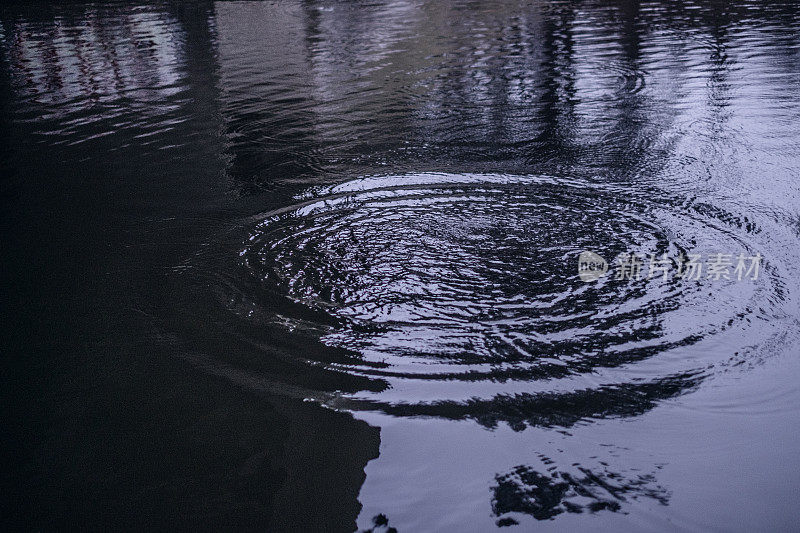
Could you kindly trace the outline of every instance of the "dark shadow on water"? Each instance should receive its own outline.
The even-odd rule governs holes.
[[[505,423],[518,432],[530,427],[569,428],[574,425],[602,419],[628,417],[640,415],[655,407],[661,401],[676,397],[691,390],[700,384],[702,377],[698,375],[685,375],[666,378],[652,382],[633,383],[560,393],[499,395],[487,400],[477,399],[464,402],[446,401],[432,403],[408,404],[353,403],[343,402],[343,405],[356,409],[370,407],[397,416],[439,417],[452,420],[470,419],[488,428],[495,428],[500,423]]]
[[[657,485],[653,475],[639,475],[628,477],[610,471],[596,472],[579,467],[573,472],[560,471],[550,468],[540,472],[526,465],[520,465],[508,472],[496,476],[493,490],[492,507],[493,513],[500,518],[497,522],[498,527],[515,525],[514,513],[529,515],[538,520],[551,520],[563,513],[596,513],[602,511],[619,512],[626,501],[644,498],[651,499],[663,505],[668,505],[670,492]]]

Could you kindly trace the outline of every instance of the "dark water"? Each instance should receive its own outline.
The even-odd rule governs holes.
[[[800,360],[800,4],[748,2],[186,2],[11,3],[0,7],[3,270],[3,522],[29,529],[181,528],[295,531],[484,531],[507,526],[522,530],[793,530],[800,518]],[[578,276],[578,255],[583,251],[665,258],[677,266],[694,254],[731,256],[730,276],[605,278],[586,283]],[[738,279],[734,270],[738,256],[761,258],[759,274]]]

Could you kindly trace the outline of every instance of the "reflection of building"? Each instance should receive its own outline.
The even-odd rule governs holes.
[[[304,179],[337,172],[339,165],[362,165],[366,173],[391,161],[436,164],[444,145],[526,140],[539,133],[537,120],[530,120],[538,86],[545,74],[540,67],[545,58],[538,40],[543,16],[535,7],[520,14],[510,7],[461,11],[452,6],[395,2],[367,8],[339,3],[303,4],[265,4],[217,3],[215,8],[222,109],[230,144],[231,174],[247,188],[266,186],[274,179]],[[409,146],[429,144],[433,153],[428,155],[407,151]],[[457,26],[447,22],[451,17],[467,19]],[[516,19],[511,28],[507,28],[508,17]]]
[[[568,3],[411,3],[399,1],[365,7],[333,2],[291,3],[216,3],[214,19],[218,33],[222,107],[230,140],[231,172],[245,190],[266,187],[278,180],[310,181],[342,172],[371,173],[385,168],[421,170],[486,162],[515,171],[551,171],[566,167],[591,174],[602,171],[621,178],[657,171],[676,141],[667,135],[683,106],[692,106],[705,114],[718,104],[728,64],[720,63],[716,72],[688,71],[687,64],[699,64],[710,54],[725,54],[724,34],[714,29],[715,20],[729,20],[747,13],[706,13],[708,20],[674,5],[646,11],[635,2],[573,6]],[[679,38],[667,48],[659,44],[663,32],[685,32],[684,23],[693,31],[718,33],[714,51]]]
[[[145,111],[147,103],[173,94],[179,90],[185,51],[182,32],[176,20],[157,11],[141,9],[117,13],[114,17],[90,7],[76,20],[65,16],[55,16],[48,22],[15,19],[5,31],[4,51],[9,63],[13,89],[17,98],[31,100],[43,105],[58,104],[52,111],[67,115],[92,106],[122,101],[127,105],[139,103]]]
[[[639,12],[621,9],[622,21],[612,20],[606,10],[577,10],[567,5],[465,5],[395,2],[363,8],[346,4],[325,2],[313,4],[259,4],[218,3],[215,7],[222,108],[230,143],[231,173],[245,190],[269,186],[275,180],[294,179],[302,182],[359,168],[366,174],[390,164],[395,171],[407,166],[416,170],[488,160],[501,161],[510,168],[545,171],[549,162],[557,158],[564,165],[596,160],[610,163],[613,155],[622,156],[626,167],[646,158],[649,147],[665,148],[657,135],[673,117],[663,112],[681,82],[655,68],[653,79],[664,86],[645,91],[641,35],[626,26]],[[659,59],[671,71],[670,57]]]

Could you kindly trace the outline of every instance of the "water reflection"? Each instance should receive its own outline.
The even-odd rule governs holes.
[[[663,416],[663,410],[794,351],[797,326],[798,149],[798,10],[794,2],[641,2],[607,2],[197,2],[4,5],[0,10],[2,159],[8,168],[3,194],[16,308],[11,335],[19,361],[41,355],[40,370],[18,369],[18,400],[29,420],[51,420],[55,429],[15,430],[29,457],[14,479],[35,475],[28,495],[41,508],[77,482],[99,501],[82,515],[86,524],[112,524],[118,516],[146,525],[171,525],[191,514],[193,522],[293,529],[344,529],[363,529],[434,528],[452,487],[462,487],[469,507],[454,513],[449,528],[504,526],[603,510],[645,514],[637,499],[673,504],[653,460],[624,450],[613,464],[593,460],[591,438],[613,426]],[[573,269],[577,253],[586,247],[611,257],[621,252],[761,254],[766,260],[763,277],[753,283],[579,282]],[[465,466],[453,452],[466,444],[447,433],[454,423],[477,442],[490,433],[497,441],[472,452],[470,478],[456,482]],[[401,453],[415,444],[438,457],[439,487],[410,483],[433,459]],[[386,429],[425,420],[433,425],[410,444],[399,430],[386,437],[354,416]],[[575,445],[560,461],[538,463],[527,438],[541,446]],[[87,503],[76,495],[36,523],[45,528]],[[720,409],[755,409],[758,396],[727,393]],[[796,394],[778,388],[769,394],[776,412],[787,412]],[[144,508],[138,522],[121,500],[138,501]],[[58,442],[76,426],[81,436],[62,447]],[[728,440],[722,429],[709,440]]]
[[[143,7],[124,11],[90,8],[76,16],[72,14],[52,14],[51,24],[43,27],[38,21],[18,19],[5,30],[9,37],[4,42],[12,78],[12,89],[19,104],[17,121],[39,124],[44,120],[58,121],[61,127],[58,141],[84,142],[93,136],[78,135],[98,121],[114,121],[119,128],[133,117],[145,124],[157,113],[169,112],[175,107],[151,104],[169,99],[183,89],[183,69],[185,44],[176,20],[155,9]],[[106,128],[100,134],[113,134],[113,130]]]
[[[377,380],[376,394],[341,395],[331,400],[337,407],[382,409],[389,413],[479,419],[491,425],[502,419],[518,426],[526,420],[533,425],[571,424],[582,418],[620,415],[676,394],[675,384],[693,387],[704,373],[702,365],[721,364],[729,355],[705,348],[703,357],[694,354],[686,367],[648,362],[655,357],[674,358],[696,344],[714,346],[722,336],[761,335],[750,326],[767,301],[776,312],[786,295],[780,291],[782,274],[771,264],[760,279],[746,284],[730,280],[718,283],[649,276],[636,282],[606,279],[590,286],[578,279],[574,267],[581,249],[595,249],[611,257],[627,252],[660,257],[712,252],[717,248],[755,255],[754,236],[760,229],[729,214],[694,208],[675,209],[675,198],[658,200],[652,191],[644,197],[623,188],[540,176],[422,174],[357,180],[320,191],[299,205],[279,210],[253,229],[238,256],[247,286],[229,282],[220,302],[245,324],[288,328],[294,336],[342,350],[339,357],[315,361],[313,351],[294,362],[317,370],[321,361],[332,375]],[[192,267],[204,273],[214,269],[202,262]],[[622,404],[603,409],[616,397]],[[253,300],[254,291],[269,299]],[[303,395],[319,398],[306,387]]]
[[[654,478],[650,475],[641,475],[628,479],[615,472],[595,473],[585,468],[577,468],[577,474],[555,471],[551,468],[541,474],[527,465],[519,465],[509,472],[496,476],[492,508],[496,516],[501,517],[496,524],[501,527],[519,524],[512,516],[501,516],[519,513],[530,515],[537,520],[545,520],[552,519],[562,513],[574,513],[608,511],[619,511],[628,498],[636,499],[642,497],[650,498],[664,505],[668,504],[669,498],[666,490],[654,484]]]

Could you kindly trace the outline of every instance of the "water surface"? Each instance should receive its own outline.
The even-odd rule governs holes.
[[[29,527],[200,527],[280,530],[483,531],[504,527],[568,530],[791,530],[798,519],[798,392],[800,215],[800,7],[793,2],[405,2],[106,2],[89,3],[21,2],[0,7],[0,68],[5,308],[4,418],[7,467],[4,520]],[[692,256],[730,255],[726,276],[650,276],[582,282],[576,267],[584,249],[611,259],[623,253],[662,258],[675,265]],[[736,276],[738,256],[761,258],[759,276]]]

